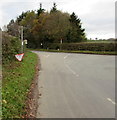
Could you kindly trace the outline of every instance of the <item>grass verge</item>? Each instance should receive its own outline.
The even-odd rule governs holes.
[[[117,52],[111,52],[107,51],[109,52],[105,51],[75,51],[61,50],[55,50],[49,49],[51,50],[43,49],[30,49],[33,50],[42,51],[53,52],[57,52],[70,53],[77,53],[88,54],[92,54],[105,55],[117,55]]]
[[[24,113],[25,102],[27,98],[27,95],[29,91],[29,89],[33,79],[34,79],[35,72],[35,68],[37,64],[37,59],[38,61],[37,55],[31,52],[27,52],[24,57],[23,61],[21,62],[16,61],[8,65],[4,65],[3,68],[3,72],[2,95],[2,118],[21,118]]]

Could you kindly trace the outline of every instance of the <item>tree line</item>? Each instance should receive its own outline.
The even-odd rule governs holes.
[[[74,12],[71,14],[63,12],[57,9],[57,7],[56,3],[54,3],[52,8],[51,8],[50,12],[47,12],[44,8],[43,10],[42,5],[41,3],[39,9],[35,11],[35,10],[30,11],[22,12],[22,14],[18,16],[16,20],[14,20],[12,19],[7,26],[8,31],[7,32],[11,35],[18,37],[20,37],[20,33],[19,26],[23,26],[24,35],[24,39],[27,39],[28,41],[28,48],[47,48],[47,45],[51,43],[75,43],[85,41],[87,40],[85,33],[85,29],[82,28],[82,25],[81,20]]]

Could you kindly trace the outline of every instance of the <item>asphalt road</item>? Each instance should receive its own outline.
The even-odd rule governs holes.
[[[41,68],[39,78],[39,90],[41,94],[39,101],[39,106],[37,114],[37,118],[114,118],[115,116],[115,104],[116,106],[115,99],[115,57],[113,56],[94,55],[84,54],[77,54],[61,53],[39,52],[35,52],[39,55],[41,64]]]

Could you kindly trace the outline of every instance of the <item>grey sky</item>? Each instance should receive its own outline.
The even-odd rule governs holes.
[[[98,38],[114,38],[115,36],[115,1],[117,0],[70,0],[72,1],[68,0],[1,0],[0,3],[0,27],[7,24],[12,19],[16,19],[17,16],[23,12],[21,11],[33,10],[37,10],[39,7],[39,3],[42,3],[44,9],[48,10],[48,11],[52,8],[53,4],[53,2],[56,2],[57,6],[58,9],[64,11],[62,12],[67,12],[71,14],[73,12],[77,13],[76,14],[81,20],[83,24],[83,28],[84,28],[87,30],[85,31],[88,38],[93,38],[93,39],[97,37]]]

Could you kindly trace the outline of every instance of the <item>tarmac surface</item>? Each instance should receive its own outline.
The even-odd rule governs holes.
[[[85,54],[59,53],[45,52],[41,52],[35,51],[38,55],[40,57],[41,69],[39,72],[39,79],[38,83],[40,95],[39,102],[38,101],[39,106],[37,114],[37,118],[115,118],[115,104],[116,106],[115,99],[115,58],[114,56],[104,55],[95,55]]]

